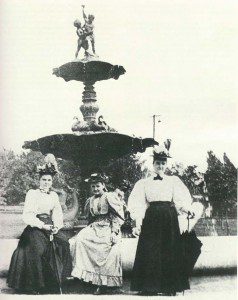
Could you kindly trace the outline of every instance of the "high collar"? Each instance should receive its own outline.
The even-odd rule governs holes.
[[[162,178],[159,174],[156,174],[156,176],[154,176],[153,180],[163,180],[163,176]]]
[[[39,188],[39,189],[41,193],[50,194],[50,189],[49,191],[45,191],[44,189]]]
[[[98,198],[102,197],[103,193],[102,195],[94,195],[94,198]]]

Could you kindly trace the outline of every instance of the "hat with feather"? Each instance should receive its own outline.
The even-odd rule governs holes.
[[[89,178],[85,179],[84,181],[88,183],[99,183],[97,182],[107,183],[108,181],[108,177],[103,174],[98,173],[94,173],[92,174],[91,174]]]
[[[47,154],[44,159],[44,164],[42,165],[37,166],[37,172],[38,172],[40,176],[46,175],[50,175],[53,176],[59,172],[55,156],[52,154]]]
[[[167,158],[171,158],[169,151],[171,143],[171,139],[167,139],[162,145],[158,145],[154,146],[153,151],[153,159],[156,160],[167,160]]]

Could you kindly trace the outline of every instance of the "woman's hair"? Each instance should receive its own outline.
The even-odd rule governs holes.
[[[165,157],[159,157],[153,156],[153,165],[155,161],[163,161],[167,162],[167,158]]]
[[[49,175],[52,177],[52,181],[54,177],[54,175],[53,174],[47,173],[39,173],[39,178],[40,180],[42,176]]]
[[[104,181],[101,181],[97,180],[99,181],[94,181],[90,183],[90,186],[94,184],[100,183],[105,187],[103,189],[105,192],[108,191],[106,185]]]

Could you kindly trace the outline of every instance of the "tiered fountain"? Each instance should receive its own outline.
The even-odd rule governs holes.
[[[78,19],[73,23],[77,27],[78,41],[78,47],[75,59],[59,67],[53,69],[53,74],[58,77],[62,77],[66,82],[73,80],[79,81],[84,84],[84,88],[80,110],[83,116],[83,120],[76,120],[72,127],[73,133],[57,134],[43,137],[33,141],[26,141],[23,148],[41,152],[43,154],[52,153],[58,158],[70,160],[79,165],[82,170],[97,170],[97,167],[104,165],[111,159],[116,159],[125,155],[140,152],[144,152],[146,148],[158,144],[153,138],[146,138],[144,139],[119,133],[114,129],[107,125],[101,116],[97,119],[97,114],[99,110],[94,85],[98,81],[107,80],[112,78],[116,80],[127,71],[120,65],[113,65],[107,62],[101,61],[95,53],[94,43],[93,26],[94,16],[90,15],[86,16],[83,9],[83,13],[85,24],[81,28],[81,23]],[[81,60],[76,57],[82,47],[84,50],[84,56]]]

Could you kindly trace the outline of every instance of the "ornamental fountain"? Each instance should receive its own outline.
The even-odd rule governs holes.
[[[81,22],[77,19],[74,23],[78,37],[78,45],[74,60],[66,63],[57,68],[53,68],[53,75],[63,78],[67,82],[73,80],[83,83],[84,87],[80,109],[83,119],[76,119],[71,129],[73,133],[58,134],[42,137],[33,141],[25,141],[23,148],[35,151],[39,151],[43,154],[52,153],[58,158],[69,160],[73,161],[75,165],[79,165],[83,175],[93,171],[97,171],[98,167],[105,165],[112,159],[116,159],[128,154],[134,154],[140,152],[144,152],[146,148],[158,144],[153,138],[140,138],[120,133],[116,130],[112,128],[104,121],[102,116],[96,117],[99,110],[94,84],[99,81],[113,79],[117,80],[122,75],[126,72],[123,66],[117,65],[112,65],[111,63],[100,60],[95,52],[94,37],[93,31],[94,27],[94,16],[85,14],[83,5],[83,11],[84,25],[81,27]],[[78,55],[82,48],[84,51],[84,57],[79,60]]]

